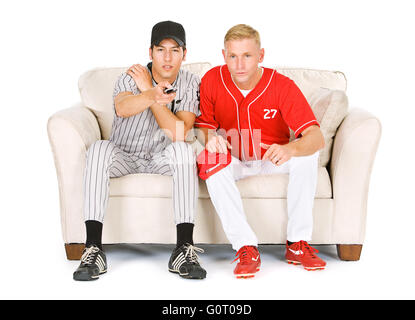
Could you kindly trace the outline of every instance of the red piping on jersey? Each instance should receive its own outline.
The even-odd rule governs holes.
[[[317,120],[313,120],[311,121],[310,121],[304,124],[297,129],[294,133],[295,136],[299,130],[310,123],[314,122],[318,123],[318,121]]]
[[[248,105],[247,112],[249,129],[251,137],[253,152],[254,150],[255,159],[258,160],[258,158],[255,149],[255,145],[254,145],[252,129],[250,121],[250,116],[249,109],[253,102],[254,102],[266,91],[270,84],[276,71],[274,68],[273,71],[271,75],[268,83],[264,90]],[[222,71],[223,66],[221,66],[220,71],[221,79],[224,86],[228,93],[230,94],[234,101],[236,105],[237,111],[238,131],[240,135],[241,139],[242,147],[242,155],[245,160],[246,158],[244,154],[244,147],[243,138],[240,130],[239,117],[239,109],[238,104],[235,98],[227,87],[225,83],[223,78]]]
[[[225,83],[223,77],[222,72],[223,64],[220,68],[220,73],[222,82],[225,88],[229,94],[230,94],[234,101],[236,105],[237,110],[237,114],[238,130],[239,134],[241,138],[241,140],[242,148],[241,146],[242,152],[241,156],[242,155],[245,160],[246,158],[244,154],[244,147],[243,138],[240,130],[239,115],[239,109],[238,104],[235,98],[231,93],[229,89],[227,87]]]
[[[213,128],[213,129],[217,129],[218,128],[210,124],[202,122],[196,122],[193,124],[201,124],[209,126]]]
[[[263,91],[249,104],[247,109],[248,115],[248,120],[249,128],[251,136],[252,146],[255,156],[256,160],[258,160],[258,158],[256,154],[254,143],[252,130],[250,122],[250,116],[249,109],[252,103],[254,102],[266,91],[270,84],[272,80],[273,76],[275,72],[275,69],[273,69],[273,71],[270,77],[270,79],[267,85]]]

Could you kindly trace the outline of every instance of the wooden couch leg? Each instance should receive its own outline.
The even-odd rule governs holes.
[[[80,260],[82,255],[83,249],[84,251],[85,245],[83,244],[65,244],[66,255],[68,260]]]
[[[346,261],[358,261],[360,258],[362,247],[362,245],[353,245],[337,244],[337,250],[338,256],[341,260]]]

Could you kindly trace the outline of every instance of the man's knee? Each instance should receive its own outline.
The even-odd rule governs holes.
[[[195,152],[193,148],[189,143],[182,141],[175,141],[177,142],[173,142],[167,147],[169,152],[170,157],[174,164],[190,165],[194,166],[196,162],[196,156]]]
[[[319,159],[319,151],[317,151],[317,152],[311,155],[300,157],[295,157],[291,159],[291,166],[290,164],[291,169],[294,168],[302,167],[317,168],[318,163]]]
[[[87,152],[87,163],[91,163],[90,164],[94,163],[108,160],[111,156],[114,149],[114,143],[108,140],[98,140],[91,144]]]

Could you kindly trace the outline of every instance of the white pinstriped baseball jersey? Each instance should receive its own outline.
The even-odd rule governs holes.
[[[126,118],[120,117],[115,113],[110,140],[123,150],[140,158],[149,159],[151,155],[158,153],[165,149],[170,142],[163,130],[160,129],[151,110],[148,108],[139,114]],[[174,114],[180,111],[187,111],[192,112],[199,116],[199,89],[200,81],[199,77],[192,73],[181,69],[172,85],[176,90],[176,98],[168,106]],[[115,85],[113,97],[117,96],[121,92],[129,91],[136,95],[140,93],[133,78],[124,72],[119,78]],[[147,68],[151,73],[151,64],[148,64]],[[155,87],[156,83],[153,78],[153,84]]]

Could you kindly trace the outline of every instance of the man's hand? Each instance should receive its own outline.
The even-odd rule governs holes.
[[[147,68],[138,64],[135,64],[128,69],[127,74],[131,76],[135,82],[138,88],[141,92],[147,91],[153,87],[152,82],[152,78]]]
[[[287,145],[280,145],[276,144],[268,145],[260,142],[260,146],[265,149],[267,149],[262,159],[263,160],[268,160],[275,164],[275,165],[279,166],[286,162],[292,158],[294,153],[292,149]]]
[[[170,103],[176,97],[176,93],[174,92],[169,94],[165,94],[164,91],[167,88],[172,88],[171,84],[167,81],[161,81],[156,86],[151,89],[151,95],[154,101],[159,104],[164,105],[166,105]]]
[[[206,148],[209,152],[214,153],[219,152],[217,153],[222,153],[227,154],[227,148],[232,149],[232,147],[230,143],[220,135],[215,135],[210,138],[206,145]]]

